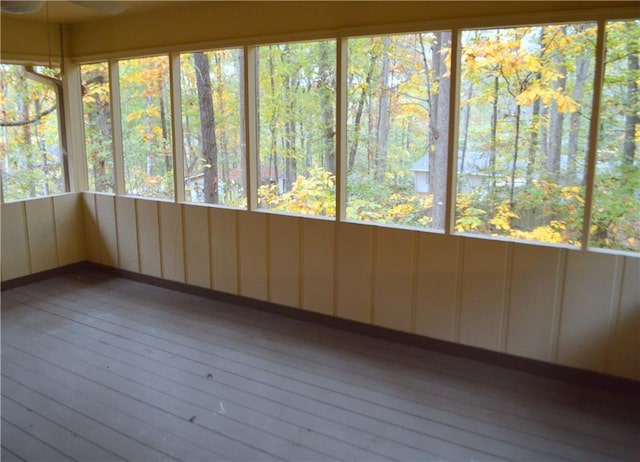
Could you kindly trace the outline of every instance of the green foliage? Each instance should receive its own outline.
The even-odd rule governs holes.
[[[111,116],[108,63],[102,62],[93,64],[82,65],[81,69],[85,148],[87,159],[88,180],[89,190],[113,193],[115,182],[113,168],[113,153],[111,137]]]
[[[60,156],[61,150],[57,116],[57,99],[53,88],[28,78],[21,66],[1,64],[0,69],[0,112],[3,123],[20,125],[3,127],[0,142],[0,163],[2,170],[2,185],[5,202],[54,194],[62,192],[64,188]],[[50,76],[56,75],[53,69],[49,71]]]
[[[158,198],[173,199],[173,170],[171,128],[171,105],[169,95],[169,61],[167,56],[151,57],[119,61],[119,67],[125,179],[125,189],[128,194]]]
[[[206,52],[209,64],[209,74],[212,90],[211,95],[214,117],[214,130],[216,139],[218,182],[211,187],[218,187],[218,203],[231,206],[246,207],[245,178],[243,167],[245,152],[243,110],[243,54],[242,49],[225,49]],[[212,167],[203,156],[202,133],[202,124],[196,82],[196,73],[192,53],[181,54],[180,64],[181,68],[181,91],[185,188],[186,200],[191,201],[202,202],[206,200],[204,193],[204,172]]]
[[[335,176],[321,168],[314,168],[309,171],[307,176],[299,176],[294,183],[290,191],[280,194],[277,184],[263,185],[259,187],[258,192],[259,203],[261,207],[273,210],[297,214],[321,216],[335,216]]]

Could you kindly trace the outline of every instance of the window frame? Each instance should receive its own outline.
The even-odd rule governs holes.
[[[195,51],[242,47],[244,56],[244,85],[245,101],[244,114],[246,138],[246,181],[247,211],[293,215],[285,212],[275,212],[259,208],[257,202],[257,188],[256,103],[257,78],[254,48],[266,44],[332,39],[336,42],[336,217],[302,216],[307,218],[370,224],[346,219],[346,160],[343,155],[346,151],[347,39],[365,36],[414,33],[435,30],[450,30],[452,43],[448,154],[445,229],[441,232],[432,229],[410,228],[421,232],[452,235],[536,245],[575,249],[574,246],[458,232],[454,230],[457,174],[456,174],[459,120],[459,106],[460,38],[463,29],[484,28],[517,27],[584,21],[596,22],[598,26],[598,41],[596,45],[596,66],[592,107],[593,116],[589,128],[589,145],[586,164],[584,216],[580,250],[637,256],[636,252],[590,247],[589,232],[595,175],[600,101],[602,88],[605,26],[608,21],[636,20],[639,16],[636,9],[630,6],[604,9],[536,13],[487,17],[459,18],[421,21],[410,24],[389,24],[343,28],[327,32],[314,31],[265,37],[250,37],[171,47],[164,49],[129,51],[105,57],[81,57],[71,60],[72,66],[108,59],[111,71],[110,77],[112,106],[112,128],[120,127],[119,101],[113,100],[120,97],[117,86],[119,78],[112,70],[117,70],[117,60],[163,54],[169,56],[171,87],[173,160],[174,164],[174,202],[184,203],[184,188],[181,184],[182,172],[178,172],[183,164],[180,101],[179,54]],[[114,166],[116,174],[116,195],[124,195],[122,167],[122,140],[115,129],[113,134]],[[405,226],[371,223],[375,226],[409,228]],[[212,207],[227,207],[218,205],[201,204]],[[72,104],[71,111],[78,111],[77,107]]]

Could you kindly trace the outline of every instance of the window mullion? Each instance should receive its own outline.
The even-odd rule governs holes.
[[[121,113],[120,88],[119,81],[119,67],[118,62],[114,60],[109,60],[109,79],[111,99],[111,122],[114,163],[114,177],[115,185],[114,192],[118,195],[125,195],[125,183],[124,168],[123,147]]]
[[[245,151],[246,167],[245,173],[246,177],[247,210],[256,210],[258,207],[258,197],[257,193],[258,177],[257,169],[259,168],[257,158],[258,149],[257,140],[257,79],[256,52],[254,46],[245,46],[243,55],[244,57],[244,83],[245,101],[244,114],[246,141]]]
[[[455,230],[456,187],[458,138],[459,104],[459,96],[458,92],[459,80],[460,46],[460,36],[461,32],[459,28],[453,28],[451,32],[450,79],[449,112],[448,147],[447,173],[445,215],[444,230],[446,234],[452,234]]]
[[[183,132],[181,112],[182,110],[180,80],[180,55],[176,53],[169,54],[170,66],[170,85],[171,107],[172,127],[173,131],[172,135],[173,151],[174,197],[176,202],[185,202],[184,163]]]
[[[597,24],[597,32],[596,51],[594,75],[594,84],[589,132],[589,142],[587,156],[587,166],[585,182],[585,197],[581,246],[583,250],[587,250],[589,243],[589,237],[591,225],[591,219],[594,185],[599,133],[600,102],[604,76],[605,48],[605,40],[606,22],[600,19]]]
[[[64,127],[67,137],[67,148],[68,170],[62,170],[70,176],[67,180],[71,191],[84,191],[88,190],[86,157],[83,125],[84,127],[81,85],[81,79],[80,66],[71,62],[68,58],[65,63],[65,74],[63,77],[63,85],[64,101],[60,103],[66,105]]]
[[[337,49],[336,86],[336,196],[336,220],[341,221],[346,220],[346,191],[347,165],[346,161],[347,145],[347,109],[348,103],[347,96],[348,42],[345,37],[337,37]]]

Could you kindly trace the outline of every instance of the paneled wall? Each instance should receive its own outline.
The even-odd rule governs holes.
[[[194,205],[83,193],[85,227],[87,234],[87,258],[95,262],[230,293],[496,351],[640,380],[640,258],[635,258],[484,239],[440,235],[408,230]]]
[[[542,246],[438,234],[333,221],[89,193],[63,195],[2,205],[2,281],[85,260],[229,293],[510,354],[640,380],[640,258],[569,250]]]
[[[76,193],[3,204],[1,208],[1,220],[2,280],[5,281],[86,260],[84,233],[82,219],[82,197]]]

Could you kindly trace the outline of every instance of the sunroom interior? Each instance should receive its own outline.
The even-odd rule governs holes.
[[[638,143],[640,128],[637,80],[629,114],[614,122],[621,134],[604,149],[606,127],[608,48],[619,45],[606,40],[628,23],[629,74],[638,75],[638,2],[360,2],[234,2],[230,1],[104,2],[104,11],[88,7],[85,2],[46,2],[33,14],[2,13],[1,71],[36,75],[53,94],[58,137],[55,186],[21,188],[25,177],[11,176],[11,121],[35,116],[8,110],[11,93],[3,83],[1,246],[2,312],[2,460],[347,460],[633,460],[638,454],[640,367],[640,218],[640,179],[615,198],[627,208],[595,238],[604,213],[602,173],[617,162],[606,156],[619,150],[630,178],[640,178]],[[574,113],[583,116],[576,137],[579,179],[546,191],[577,219],[562,217],[526,229],[514,195],[530,185],[530,177],[515,178],[520,161],[508,147],[510,173],[491,183],[481,169],[495,168],[495,155],[465,177],[460,167],[501,143],[487,141],[487,133],[513,140],[515,125],[540,116],[524,85],[545,75],[543,64],[521,78],[512,113],[492,118],[490,111],[464,109],[476,89],[513,91],[518,71],[508,74],[503,62],[500,77],[468,77],[489,68],[489,37],[541,30],[539,56],[552,47],[543,27],[557,26],[568,44],[571,30],[585,42],[565,54],[592,52],[583,77],[589,89],[579,109],[561,93],[578,98],[579,58],[562,68],[569,77],[538,98],[551,120],[565,102],[563,149],[570,150]],[[211,188],[206,186],[212,165],[191,152],[205,147],[201,100],[197,56],[207,56],[212,67],[209,89],[215,110],[224,103],[237,108],[237,157]],[[132,136],[137,109],[128,104],[136,98],[124,76],[128,69],[143,69],[147,59],[161,59],[164,73],[139,78],[147,103],[160,93],[162,112],[141,128],[141,141],[164,138],[163,170],[154,183],[135,183]],[[306,69],[321,69],[305,90],[306,106],[282,124],[280,159],[266,140],[278,111],[271,111],[268,92],[293,83],[277,79],[298,44],[309,44]],[[390,168],[378,175],[378,165],[406,155],[404,184],[420,172],[426,182],[407,186],[412,203],[370,204],[398,174]],[[101,146],[109,165],[98,173],[88,96],[97,76],[109,109]],[[511,204],[511,212],[485,219],[459,198],[478,186],[505,192],[495,204]],[[355,56],[376,39],[376,62],[384,87],[376,104],[364,98],[366,66],[356,69]],[[427,68],[430,100],[421,105],[408,98],[423,83],[418,76],[401,80],[410,66],[397,56],[411,44],[416,45],[414,65]],[[364,143],[382,130],[384,104],[406,111],[396,119],[399,128],[368,153]],[[320,152],[318,168],[303,152],[296,165],[285,152],[290,142]],[[235,141],[217,113],[217,150]],[[235,85],[217,101],[215,66]],[[468,152],[460,135],[470,119],[494,131],[470,130]],[[319,110],[325,96],[307,96],[329,84],[330,112]],[[358,164],[369,169],[369,183],[356,184]],[[515,151],[534,139],[531,129],[515,140]],[[417,221],[394,219],[411,205]],[[331,190],[299,193],[312,181]],[[383,160],[375,153],[381,144],[395,146]],[[355,120],[360,102],[373,116]],[[444,99],[437,114],[430,105],[440,96]],[[634,146],[624,147],[630,129]]]

